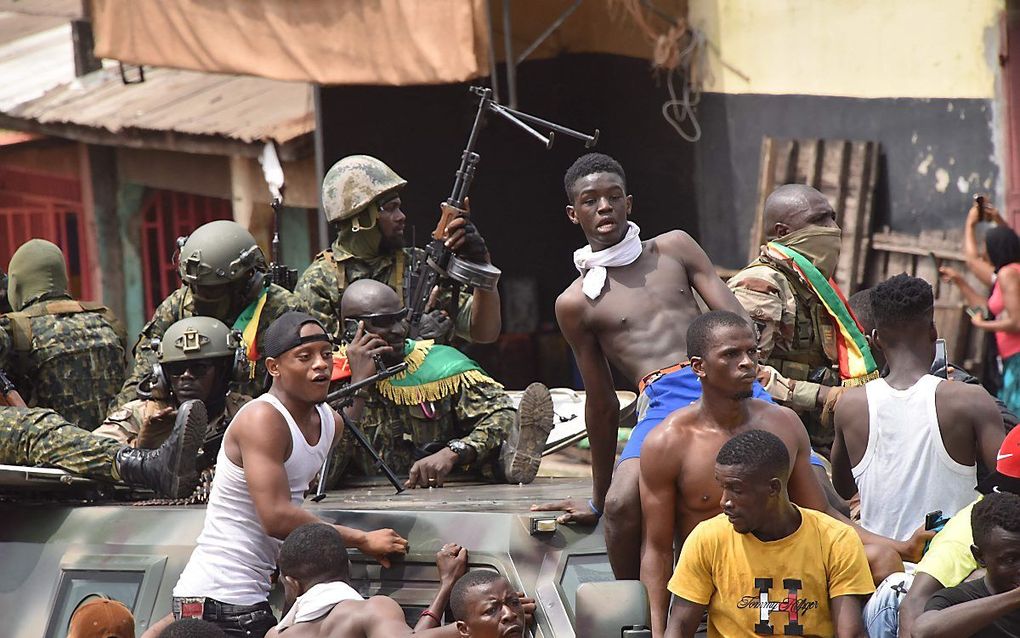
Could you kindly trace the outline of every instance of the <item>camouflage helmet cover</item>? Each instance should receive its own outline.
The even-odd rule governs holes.
[[[162,364],[192,360],[228,357],[234,357],[238,349],[243,347],[240,335],[215,318],[202,316],[194,316],[177,321],[168,328],[156,346],[157,360]]]
[[[181,243],[178,268],[181,279],[186,285],[221,285],[242,279],[253,269],[263,272],[267,270],[265,256],[252,235],[238,223],[227,220],[215,220],[199,227]]]
[[[353,155],[344,158],[335,163],[325,175],[322,187],[322,202],[327,221],[332,222],[351,218],[361,212],[373,201],[382,196],[403,188],[407,182],[383,162],[373,157],[365,155]]]

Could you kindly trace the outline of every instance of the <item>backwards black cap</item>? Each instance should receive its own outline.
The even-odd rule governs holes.
[[[332,342],[321,323],[309,314],[297,311],[287,311],[275,320],[266,330],[262,338],[261,351],[264,357],[276,358],[294,348],[310,342]],[[302,337],[300,333],[302,326],[311,323],[323,328],[323,333]]]

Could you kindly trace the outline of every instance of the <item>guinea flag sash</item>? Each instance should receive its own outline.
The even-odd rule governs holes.
[[[867,342],[857,321],[848,309],[846,300],[834,280],[826,279],[818,269],[805,257],[793,249],[775,242],[769,242],[766,247],[785,258],[811,288],[822,302],[836,329],[836,336],[839,370],[843,386],[858,386],[878,378],[880,374]]]
[[[408,367],[404,372],[377,383],[377,389],[384,397],[401,405],[416,405],[431,401],[438,401],[458,391],[465,385],[470,386],[482,381],[496,383],[481,368],[478,364],[453,347],[436,344],[431,340],[419,341],[406,340],[403,354]]]
[[[242,339],[246,348],[246,356],[252,364],[249,368],[251,378],[254,379],[256,368],[254,364],[259,360],[258,344],[256,342],[256,335],[262,312],[267,299],[268,289],[263,289],[259,297],[243,310],[231,328],[242,332]]]

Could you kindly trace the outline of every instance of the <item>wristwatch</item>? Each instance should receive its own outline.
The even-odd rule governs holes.
[[[459,439],[455,439],[448,442],[447,447],[457,455],[458,459],[458,464],[463,465],[468,464],[472,450],[471,446]]]

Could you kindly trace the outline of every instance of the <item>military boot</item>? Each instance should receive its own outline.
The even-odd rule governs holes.
[[[523,393],[517,412],[514,425],[503,444],[500,453],[500,464],[508,483],[528,484],[534,480],[539,467],[544,446],[553,427],[553,402],[548,388],[540,383],[531,383]]]
[[[178,409],[175,426],[166,441],[158,449],[140,449],[125,447],[117,453],[115,463],[122,480],[126,483],[151,488],[164,498],[183,498],[189,496],[198,484],[199,473],[196,467],[196,458],[204,440],[208,421],[205,405],[200,400],[191,400],[182,404]]]

